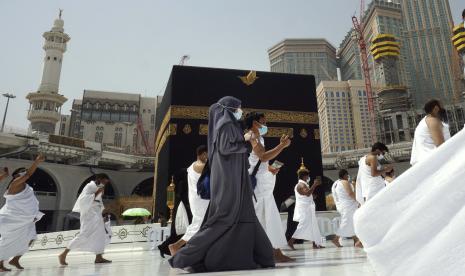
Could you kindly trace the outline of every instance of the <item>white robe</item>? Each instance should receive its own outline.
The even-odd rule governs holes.
[[[296,200],[294,213],[293,220],[299,222],[297,228],[292,237],[298,239],[306,240],[315,242],[317,245],[321,245],[322,237],[319,229],[317,220],[316,215],[316,207],[312,195],[308,196],[302,195],[298,193],[297,188],[300,183],[305,184],[308,188],[308,184],[301,180],[299,182],[295,187],[295,194]]]
[[[366,164],[366,160],[367,156],[363,156],[359,161],[359,168],[357,176],[356,185],[356,199],[360,204],[364,204],[366,200],[367,201],[372,198],[386,186],[384,180],[381,176],[377,176],[373,177],[371,174],[371,167]],[[378,165],[378,170],[380,170],[382,166]]]
[[[256,174],[257,185],[254,191],[256,201],[253,199],[256,215],[260,223],[272,245],[274,249],[287,248],[287,243],[281,218],[273,193],[276,180],[276,176],[271,173],[268,169],[268,162],[262,162]],[[259,159],[253,151],[250,155],[249,160],[250,165],[249,173],[251,175]],[[264,146],[264,141],[263,137],[259,137],[263,146]]]
[[[41,219],[44,214],[39,211],[39,203],[32,188],[26,184],[25,189],[16,195],[10,195],[5,192],[4,196],[6,200],[5,204],[0,210],[0,260],[5,261],[12,257],[22,255],[28,251],[30,241],[36,239],[37,235],[36,233],[35,222]]]
[[[109,224],[105,224],[102,214],[104,208],[102,200],[95,198],[95,192],[99,189],[94,181],[92,181],[85,186],[74,206],[73,211],[80,213],[80,233],[69,243],[67,248],[74,251],[83,251],[92,252],[96,254],[103,254],[105,247],[111,242],[111,231]]]
[[[412,143],[411,159],[410,163],[413,165],[427,158],[437,147],[434,142],[432,138],[431,133],[427,125],[426,120],[427,117],[424,117],[417,126],[415,130],[413,144]],[[449,126],[443,122],[443,135],[446,142],[450,137]]]
[[[336,207],[341,216],[340,226],[336,232],[337,235],[341,237],[351,237],[355,236],[353,221],[353,217],[355,212],[358,208],[358,202],[349,196],[342,183],[340,179],[334,182],[332,188],[332,192]]]
[[[194,170],[195,161],[187,170],[188,174],[188,194],[189,204],[191,209],[192,215],[192,222],[188,227],[182,239],[187,242],[193,236],[197,233],[200,228],[203,221],[209,204],[209,200],[202,199],[197,193],[197,183],[201,175]]]
[[[464,129],[439,147],[424,160],[418,163],[399,176],[378,195],[374,201],[370,201],[357,211],[354,218],[356,233],[363,243],[369,259],[379,276],[399,276],[410,275],[433,276],[442,275],[453,276],[464,275],[465,269],[465,241],[464,237],[465,223],[465,187],[464,183],[465,175],[465,131]]]

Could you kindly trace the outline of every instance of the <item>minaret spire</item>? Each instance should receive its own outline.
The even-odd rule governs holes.
[[[45,32],[43,36],[45,40],[43,48],[45,52],[42,79],[37,92],[29,93],[26,98],[30,101],[30,106],[28,114],[28,118],[31,123],[32,130],[47,133],[54,133],[56,123],[60,120],[61,106],[65,103],[67,99],[59,93],[59,84],[63,59],[63,55],[66,51],[67,43],[70,39],[69,35],[64,32],[64,22],[62,19],[62,9],[59,9],[59,18],[55,20],[53,26],[50,31]]]

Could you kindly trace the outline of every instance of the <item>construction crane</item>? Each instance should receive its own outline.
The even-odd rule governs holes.
[[[146,152],[147,155],[151,155],[153,152],[153,151],[148,141],[147,140],[148,137],[146,137],[142,121],[141,117],[139,116],[137,119],[137,128],[141,136]]]
[[[190,59],[190,56],[188,55],[183,55],[180,60],[179,65],[183,66],[184,64],[185,66],[186,61]]]
[[[375,143],[377,135],[376,134],[375,115],[375,111],[373,99],[374,99],[370,75],[370,68],[368,63],[367,46],[364,36],[363,16],[365,8],[365,4],[364,0],[361,0],[360,11],[360,20],[354,15],[352,18],[353,25],[355,30],[357,34],[360,51],[360,55],[362,63],[362,70],[364,75],[367,97],[368,108],[370,117],[372,142]]]

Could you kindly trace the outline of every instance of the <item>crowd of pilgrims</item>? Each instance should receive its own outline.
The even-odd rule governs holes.
[[[221,99],[210,107],[207,145],[199,146],[196,151],[197,158],[185,173],[178,174],[174,220],[171,227],[171,236],[158,247],[162,256],[170,255],[169,263],[172,267],[194,272],[241,270],[274,267],[276,263],[295,261],[282,250],[295,250],[294,244],[309,241],[313,249],[322,249],[324,240],[318,227],[313,193],[321,184],[321,178],[312,179],[303,159],[296,175],[294,194],[283,203],[281,208],[288,211],[287,229],[284,229],[273,193],[277,176],[283,164],[279,162],[269,163],[291,146],[291,138],[283,134],[278,145],[271,149],[266,149],[264,137],[268,131],[265,113],[252,112],[243,116],[240,99],[228,96]],[[385,144],[377,142],[359,161],[357,178],[352,179],[347,170],[339,170],[339,179],[332,184],[331,190],[335,205],[341,217],[340,224],[332,241],[336,247],[341,247],[340,238],[352,238],[355,247],[364,248],[376,269],[382,272],[391,272],[395,270],[384,259],[392,250],[378,233],[388,233],[399,220],[392,219],[373,215],[399,203],[390,201],[392,190],[402,185],[403,174],[395,180],[393,166],[380,164],[389,150]],[[36,237],[35,224],[44,214],[39,211],[39,203],[27,181],[45,158],[40,154],[29,169],[21,168],[15,170],[5,192],[6,204],[0,209],[0,271],[10,271],[6,263],[22,270],[19,260]],[[59,256],[59,263],[65,267],[67,254],[72,250],[92,252],[96,254],[95,263],[111,263],[102,256],[111,238],[110,223],[102,218],[103,207],[102,196],[106,185],[110,181],[107,175],[99,174],[85,186],[72,211],[80,213],[80,232]],[[432,100],[425,104],[426,115],[416,128],[411,157],[412,170],[420,169],[437,148],[450,138],[448,127],[444,122],[444,109],[439,101]],[[410,191],[402,189],[396,192],[396,197],[405,198],[410,197]],[[6,167],[0,177],[0,181],[10,175]],[[185,181],[182,175],[187,175]]]

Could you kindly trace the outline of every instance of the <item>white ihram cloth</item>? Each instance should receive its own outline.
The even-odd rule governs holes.
[[[5,192],[4,196],[6,200],[5,204],[0,210],[0,261],[5,261],[12,257],[22,255],[28,251],[30,241],[36,239],[37,235],[36,233],[35,222],[41,219],[44,214],[39,211],[39,203],[32,188],[26,184],[24,190],[19,193],[14,195],[10,195]]]
[[[412,166],[422,160],[426,159],[437,147],[434,142],[432,138],[431,133],[427,125],[426,120],[427,117],[424,117],[415,129],[414,138],[412,146],[411,157],[410,162]],[[443,123],[443,130],[442,130],[445,141],[451,137],[448,124]]]
[[[356,181],[356,199],[360,204],[364,204],[366,200],[367,201],[372,198],[380,191],[386,186],[384,180],[381,176],[377,176],[373,177],[371,174],[371,167],[366,164],[366,160],[367,156],[363,156],[359,161],[359,168]],[[378,165],[378,170],[380,170],[382,166]]]
[[[202,199],[197,193],[197,183],[201,175],[194,170],[195,161],[187,170],[188,175],[188,194],[189,204],[191,209],[192,215],[192,222],[188,227],[182,239],[187,242],[193,236],[197,233],[200,228],[203,221],[209,204],[209,200]]]
[[[287,243],[281,218],[273,193],[276,181],[276,176],[271,173],[268,169],[268,162],[262,162],[260,165],[256,175],[257,183],[254,192],[256,200],[253,199],[256,215],[260,223],[272,245],[274,249],[283,248],[287,248]],[[251,174],[259,160],[258,156],[252,151],[249,157],[250,168],[249,169],[249,174]],[[260,141],[263,146],[265,146],[263,137],[260,137]]]
[[[295,187],[295,194],[296,200],[294,213],[293,220],[299,222],[297,228],[292,237],[296,239],[301,239],[315,242],[317,245],[321,245],[322,237],[318,225],[316,214],[315,204],[312,195],[308,196],[302,195],[298,193],[297,189],[298,185],[302,183],[309,188],[308,184],[305,181],[299,180],[299,183]]]
[[[67,248],[71,250],[92,252],[96,254],[103,254],[105,247],[111,242],[111,230],[109,226],[109,223],[105,224],[102,214],[104,207],[101,197],[96,198],[95,195],[98,189],[96,182],[92,181],[84,187],[74,206],[73,211],[80,213],[80,232],[69,244]]]
[[[358,208],[358,202],[349,196],[349,194],[346,190],[341,180],[336,180],[332,186],[332,192],[336,207],[341,216],[340,226],[336,232],[337,235],[341,237],[351,237],[355,236],[353,221],[353,217],[355,212]]]
[[[415,165],[398,177],[372,201],[368,202],[355,213],[354,220],[356,233],[363,243],[367,255],[378,275],[383,276],[387,275],[392,276],[414,275],[429,276],[445,275],[449,276],[464,275],[465,269],[465,241],[464,237],[465,223],[465,187],[464,183],[465,175],[465,131],[463,130],[442,145],[424,160]]]

